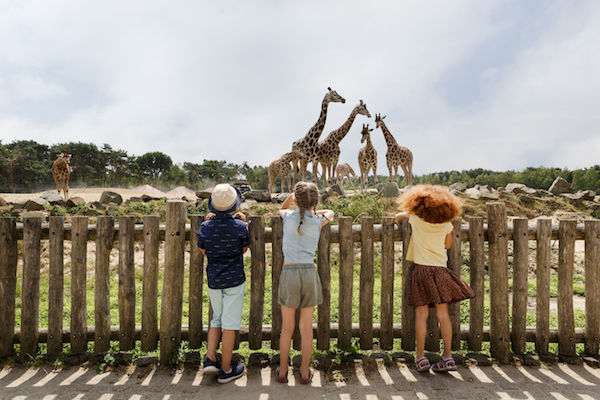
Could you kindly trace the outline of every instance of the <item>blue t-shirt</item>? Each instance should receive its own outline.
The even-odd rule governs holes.
[[[207,273],[208,287],[212,289],[223,289],[237,286],[245,282],[245,277],[243,261],[243,248],[249,245],[250,241],[246,225],[243,221],[235,219],[229,214],[217,213],[211,220],[203,222],[200,227],[198,233],[198,247],[204,249],[208,260]]]
[[[305,211],[304,219],[300,229],[303,235],[298,234],[298,226],[300,222],[300,212],[298,208],[295,210],[285,210],[283,217],[283,236],[282,247],[284,255],[284,261],[294,263],[313,263],[316,249],[319,240],[321,229],[322,218],[318,216],[313,215],[311,211]]]

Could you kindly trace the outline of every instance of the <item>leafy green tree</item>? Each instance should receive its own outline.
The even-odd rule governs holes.
[[[138,170],[142,175],[151,179],[153,183],[156,183],[161,176],[170,170],[173,164],[172,159],[167,155],[161,152],[149,152],[137,158],[135,161]]]

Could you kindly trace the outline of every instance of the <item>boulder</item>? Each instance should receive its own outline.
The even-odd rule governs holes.
[[[340,188],[340,185],[336,183],[331,186],[330,187],[331,191],[336,194],[341,196],[345,196],[346,195],[345,192],[341,186]]]
[[[125,201],[127,203],[140,202],[144,201],[142,199],[142,197],[133,196],[131,197]]]
[[[466,184],[461,182],[456,182],[458,183],[451,184],[449,187],[449,191],[463,192],[467,189],[467,185]]]
[[[389,182],[385,184],[384,184],[380,192],[381,196],[385,198],[393,198],[397,197],[400,193],[400,191],[396,182]]]
[[[66,201],[65,206],[65,207],[70,208],[78,206],[86,203],[84,199],[80,197],[76,196],[72,197],[71,197]]]
[[[39,211],[44,210],[46,206],[50,206],[50,203],[46,200],[42,198],[35,198],[27,201],[24,205],[24,209],[28,211]]]
[[[482,199],[489,200],[495,200],[499,199],[499,194],[495,191],[488,185],[475,185],[474,187],[466,189],[464,192],[469,198],[476,200]]]
[[[551,185],[549,189],[548,190],[555,195],[558,195],[564,193],[572,193],[572,188],[570,183],[563,178],[561,177],[557,177]]]
[[[144,193],[141,197],[141,201],[146,202],[155,201],[163,199],[164,198],[149,195],[145,194]]]
[[[212,191],[212,188],[208,188],[206,189],[201,190],[195,193],[198,198],[205,199],[209,199],[211,195]]]
[[[111,191],[103,191],[100,198],[100,203],[105,204],[111,203],[119,205],[123,203],[123,200],[121,195],[115,192]]]
[[[560,196],[567,200],[570,203],[574,205],[579,206],[583,205],[583,201],[589,201],[589,196],[587,196],[585,192],[580,191],[576,193],[564,193],[560,194]]]
[[[582,197],[580,198],[583,200],[591,201],[594,201],[596,194],[594,191],[590,190],[587,190],[583,191],[579,191],[575,194]]]
[[[271,200],[271,194],[266,190],[258,190],[254,189],[249,191],[248,191],[243,194],[243,199],[252,199],[261,202],[270,202]]]
[[[51,205],[63,205],[66,203],[65,202],[62,196],[55,192],[45,192],[40,195],[40,198],[47,200]]]
[[[271,199],[272,202],[277,203],[282,203],[286,200],[289,195],[289,193],[275,193],[277,194],[272,194]]]
[[[135,364],[137,367],[141,367],[141,368],[149,366],[158,363],[158,357],[154,356],[143,356],[145,357],[140,357],[136,359]]]
[[[541,189],[537,189],[536,192],[536,196],[543,197],[554,197],[554,194],[551,192],[547,190]]]
[[[517,183],[509,183],[504,189],[505,192],[517,194],[522,194],[535,195],[537,194],[537,190],[532,188],[530,188],[523,184]]]
[[[4,199],[0,197],[0,206],[5,206],[9,204],[4,200]]]

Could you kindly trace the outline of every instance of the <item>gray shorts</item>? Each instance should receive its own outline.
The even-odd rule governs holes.
[[[291,308],[304,308],[313,307],[322,303],[323,299],[321,281],[313,263],[307,264],[284,264],[282,270],[280,277],[278,299],[279,304]]]

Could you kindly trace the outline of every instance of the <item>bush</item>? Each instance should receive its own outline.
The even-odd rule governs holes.
[[[376,195],[372,194],[357,194],[351,197],[339,197],[331,201],[325,201],[325,207],[332,209],[335,213],[337,218],[340,216],[351,216],[355,221],[362,216],[372,216],[376,222],[380,221],[383,215],[385,208],[385,204],[383,200]]]

